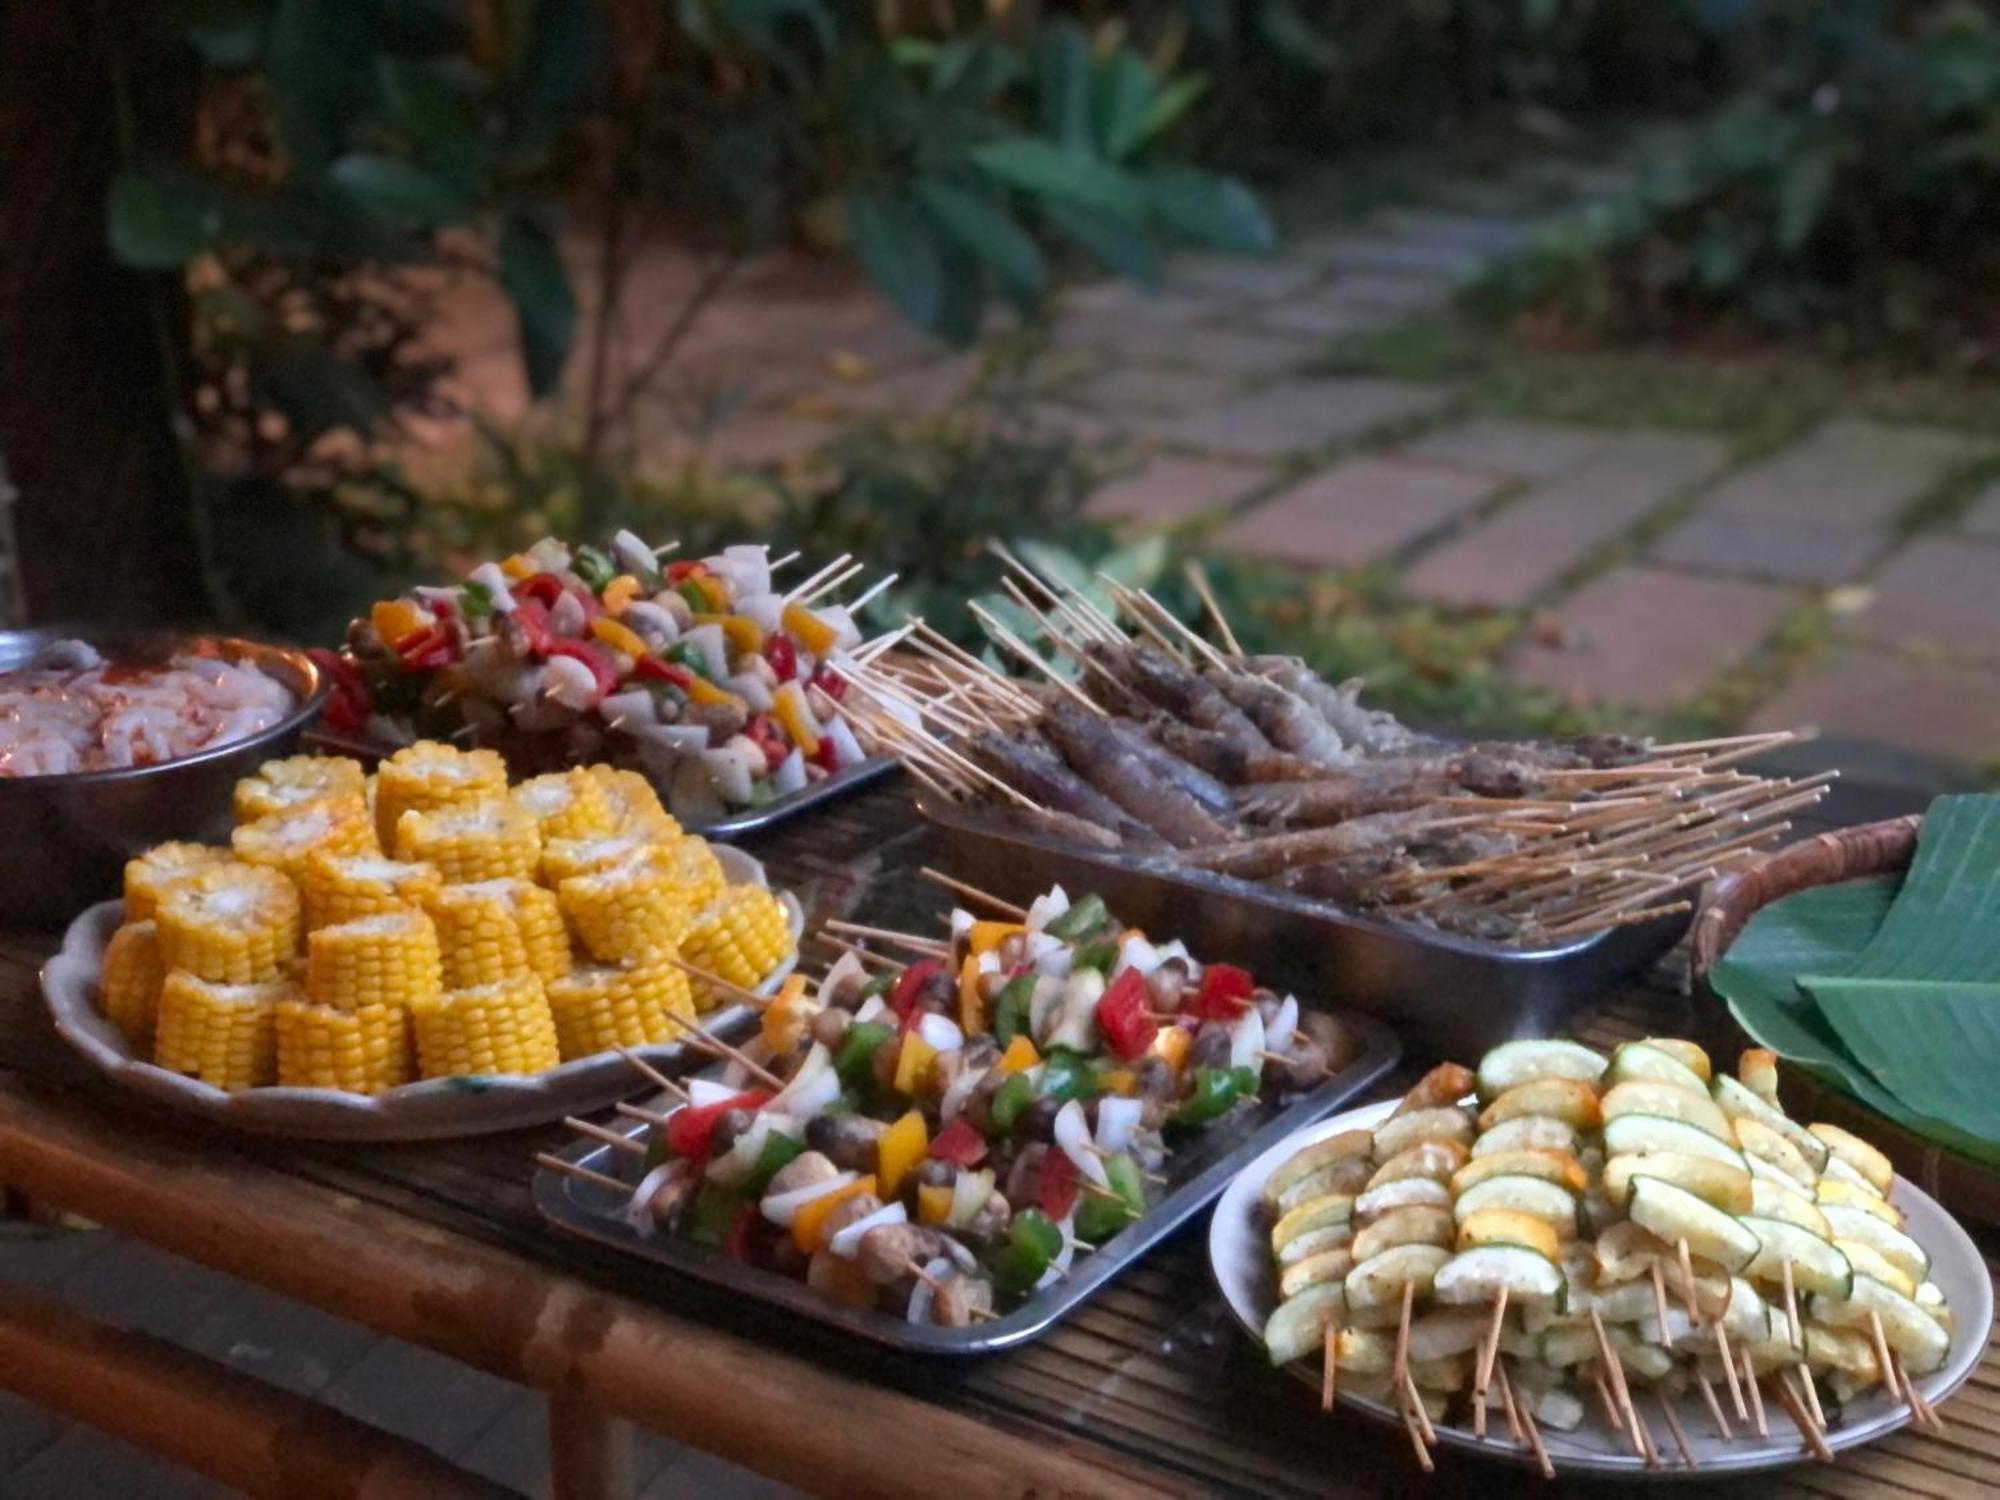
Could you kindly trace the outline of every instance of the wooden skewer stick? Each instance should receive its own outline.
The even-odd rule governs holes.
[[[949,945],[938,941],[888,929],[849,922],[839,919],[826,919],[821,929],[862,938],[871,938],[891,943],[930,957],[944,957],[949,955]]]
[[[687,1102],[691,1096],[683,1086],[663,1073],[630,1047],[619,1047],[618,1052],[633,1068],[662,1091]]]
[[[1733,1431],[1719,1401],[1713,1384],[1707,1374],[1697,1369],[1695,1373],[1696,1383],[1719,1436],[1726,1440],[1733,1440]]]
[[[1199,561],[1190,559],[1185,566],[1184,574],[1208,613],[1229,654],[1241,658],[1245,653],[1228,620],[1214,594],[1205,570]]]
[[[922,867],[919,872],[921,877],[969,899],[980,901],[1013,920],[1024,921],[1028,914],[1028,909],[1014,904],[930,867]]]
[[[1917,1393],[1899,1359],[1889,1347],[1879,1313],[1871,1308],[1869,1312],[1869,1328],[1880,1368],[1882,1382],[1892,1395],[1899,1397],[1910,1410],[1913,1424],[1929,1429],[1936,1421],[1934,1413],[1930,1413],[1931,1421],[1924,1420],[1929,1409]]]
[[[616,1131],[569,1115],[563,1122],[565,1126],[579,1134],[599,1141],[617,1151],[644,1157],[648,1151],[642,1143]]]
[[[900,576],[897,572],[890,572],[852,600],[845,605],[851,616],[858,615],[863,608],[876,597],[894,584]]]
[[[1431,1448],[1437,1445],[1437,1435],[1412,1374],[1406,1369],[1403,1379],[1403,1387],[1409,1399],[1425,1444]]]
[[[1321,1411],[1330,1413],[1335,1407],[1337,1392],[1338,1368],[1338,1342],[1339,1330],[1335,1322],[1330,1321],[1324,1331],[1321,1395]]]
[[[1687,1437],[1669,1396],[1665,1390],[1655,1390],[1656,1399],[1685,1468],[1692,1470],[1700,1467],[1688,1442]]]
[[[691,1042],[699,1037],[699,1045],[735,1063],[756,1079],[774,1090],[781,1090],[787,1085],[784,1080],[737,1048],[721,1040],[694,1023],[675,1016],[670,1016],[674,1023]]]
[[[664,955],[666,962],[688,976],[743,1004],[759,1009],[767,1008],[773,997],[759,994],[678,958]]]
[[[1775,1377],[1780,1401],[1797,1428],[1813,1457],[1823,1462],[1833,1462],[1833,1454],[1827,1445],[1819,1427],[1815,1425],[1790,1380],[1788,1372],[1781,1372]]]
[[[1414,1294],[1414,1283],[1406,1282],[1403,1286],[1397,1336],[1391,1373],[1392,1381],[1399,1384],[1406,1378],[1407,1372],[1409,1336]]]
[[[669,1122],[669,1116],[621,1100],[613,1108],[622,1116],[639,1120],[656,1127],[665,1127]]]
[[[1635,1403],[1632,1408],[1636,1430],[1642,1442],[1642,1455],[1646,1468],[1653,1469],[1661,1467],[1660,1455],[1648,1423]],[[1626,1400],[1631,1402],[1631,1398],[1628,1385]]]
[[[1683,1305],[1690,1322],[1698,1327],[1702,1322],[1697,1301],[1697,1288],[1692,1266],[1690,1246],[1684,1237],[1676,1242],[1676,1252],[1680,1274]]]
[[[1421,1471],[1426,1474],[1434,1473],[1434,1465],[1417,1419],[1422,1413],[1421,1400],[1413,1397],[1414,1387],[1406,1372],[1401,1383],[1402,1389],[1398,1389],[1398,1401],[1404,1425],[1408,1434],[1417,1463]]]
[[[783,597],[783,602],[788,603],[796,601],[810,590],[816,588],[824,579],[833,575],[852,561],[852,554],[842,553],[839,557],[810,576]]]
[[[1945,1425],[1928,1400],[1917,1388],[1900,1356],[1891,1352],[1891,1368],[1896,1380],[1900,1385],[1906,1399],[1916,1413],[1919,1424],[1934,1435],[1942,1435],[1945,1431]]]
[[[1664,1273],[1659,1261],[1656,1257],[1651,1264],[1651,1277],[1657,1316],[1661,1332],[1660,1337],[1663,1345],[1670,1345],[1668,1335],[1668,1313]]]
[[[1749,1392],[1755,1428],[1760,1439],[1767,1439],[1769,1434],[1760,1387],[1757,1382],[1750,1352],[1747,1346],[1740,1354],[1742,1380]]]
[[[928,1274],[916,1261],[912,1260],[906,1264],[906,1270],[912,1277],[926,1286],[935,1294],[942,1290],[943,1284],[941,1280]],[[968,1316],[978,1321],[996,1320],[1001,1315],[989,1309],[967,1305]]]
[[[811,935],[816,939],[845,953],[851,953],[865,963],[871,963],[900,973],[906,965],[886,955],[834,935],[822,931]]]
[[[1517,1443],[1526,1443],[1525,1429],[1522,1424],[1520,1407],[1516,1400],[1504,1359],[1496,1372],[1502,1407],[1507,1419],[1511,1436]]]
[[[1787,1318],[1793,1346],[1798,1355],[1798,1366],[1803,1378],[1806,1394],[1807,1409],[1823,1428],[1825,1420],[1816,1385],[1806,1360],[1802,1328],[1799,1317],[1792,1263],[1787,1259],[1781,1263],[1781,1282],[1785,1298]]]
[[[1545,1481],[1554,1481],[1556,1472],[1539,1432],[1539,1426],[1530,1401],[1515,1401],[1510,1380],[1503,1366],[1500,1373],[1502,1397],[1511,1415],[1518,1415],[1519,1425],[1524,1433],[1528,1447],[1535,1457],[1538,1469]]]
[[[1593,1366],[1594,1381],[1602,1406],[1607,1425],[1615,1431],[1625,1431],[1625,1423],[1616,1403],[1604,1365],[1601,1361]]]
[[[1597,1342],[1601,1361],[1621,1418],[1619,1425],[1623,1426],[1635,1451],[1642,1459],[1646,1456],[1648,1444],[1642,1436],[1642,1426],[1631,1401],[1622,1366],[1610,1344],[1600,1313],[1594,1307],[1590,1313],[1591,1323]]]
[[[1495,1299],[1487,1336],[1481,1343],[1473,1391],[1476,1416],[1485,1412],[1485,1400],[1491,1381],[1492,1371],[1500,1340],[1509,1296],[1508,1288],[1503,1284]],[[1478,1424],[1483,1429],[1483,1420]]]
[[[624,1196],[630,1196],[633,1186],[617,1179],[581,1166],[549,1153],[536,1153],[535,1161],[545,1168],[591,1183]]]

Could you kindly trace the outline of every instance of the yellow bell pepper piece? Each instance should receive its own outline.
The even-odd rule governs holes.
[[[711,574],[701,574],[693,577],[689,580],[706,596],[715,614],[725,614],[729,612],[732,603],[727,586],[722,579]]]
[[[812,1255],[823,1247],[825,1226],[834,1209],[847,1199],[876,1192],[876,1176],[868,1175],[811,1201],[799,1208],[793,1219],[792,1230],[795,1245],[803,1254]]]
[[[1097,1082],[1101,1092],[1127,1097],[1136,1096],[1138,1087],[1136,1073],[1129,1069],[1120,1068],[1105,1071],[1098,1075]]]
[[[1149,1055],[1162,1058],[1177,1076],[1183,1071],[1190,1048],[1189,1034],[1185,1028],[1177,1025],[1162,1026],[1148,1050]]]
[[[986,1001],[981,989],[982,976],[979,966],[979,958],[970,952],[962,962],[958,984],[959,992],[960,1028],[968,1038],[987,1031]]]
[[[981,955],[996,948],[1009,936],[1027,931],[1024,924],[989,920],[976,920],[969,929],[967,941],[969,952],[974,955]]]
[[[796,683],[787,683],[774,694],[773,713],[793,744],[809,759],[818,754],[819,740],[804,701],[803,693]]]
[[[1040,1054],[1031,1039],[1024,1032],[1015,1036],[995,1066],[997,1074],[1003,1077],[1032,1068],[1041,1061]]]
[[[716,685],[697,673],[693,675],[692,680],[685,691],[691,702],[711,706],[732,706],[740,708],[744,706],[739,696]]]
[[[765,643],[765,633],[755,620],[743,615],[699,613],[694,616],[695,625],[714,624],[720,627],[729,643],[738,651],[748,653],[760,653]]]
[[[794,637],[797,643],[816,656],[823,656],[838,640],[838,632],[800,604],[787,604],[781,613],[781,621],[784,629]]]
[[[600,597],[605,609],[612,615],[620,615],[641,591],[639,580],[631,574],[621,574],[606,584]]]
[[[774,1055],[783,1055],[793,1050],[802,1038],[815,1008],[806,998],[806,978],[794,973],[787,978],[779,992],[765,1008],[761,1026],[761,1038]]]
[[[902,1039],[892,1086],[896,1092],[913,1097],[938,1054],[916,1031],[910,1031]]]
[[[518,580],[533,576],[538,570],[537,565],[524,554],[516,553],[504,560],[500,566],[506,576]]]
[[[936,1225],[946,1223],[949,1219],[954,1197],[953,1188],[920,1184],[918,1191],[918,1222],[922,1225]]]
[[[906,1175],[922,1161],[929,1146],[928,1130],[922,1112],[913,1108],[891,1125],[877,1142],[880,1194],[887,1200],[896,1196]]]
[[[430,623],[425,612],[409,601],[398,599],[377,602],[370,609],[370,623],[378,639],[391,648],[400,640]]]
[[[645,641],[634,631],[606,615],[601,615],[589,622],[591,633],[601,642],[612,649],[637,659],[649,655],[650,651]]]

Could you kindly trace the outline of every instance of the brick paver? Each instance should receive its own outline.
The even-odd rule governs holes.
[[[1786,688],[1755,711],[1751,729],[1815,726],[1828,736],[1879,743],[1926,756],[1989,767],[2000,759],[2000,668],[1911,657],[1860,648],[1835,648],[1812,663]]]
[[[1378,223],[1406,238],[1471,253],[1483,259],[1505,256],[1523,248],[1532,238],[1535,229],[1531,221],[1517,215],[1465,213],[1426,208],[1391,207],[1377,215]]]
[[[1512,480],[1544,480],[1568,471],[1598,453],[1612,436],[1603,429],[1482,416],[1430,433],[1402,450],[1411,457],[1468,468]]]
[[[1963,518],[1962,529],[1976,536],[2000,540],[2000,482],[1985,488]]]
[[[1875,577],[1873,603],[1849,623],[1854,631],[1876,642],[2000,657],[2000,545],[1960,538],[1930,537],[1917,539],[1888,562]]]
[[[1301,254],[1310,261],[1345,272],[1379,273],[1402,277],[1429,276],[1446,283],[1457,282],[1484,264],[1485,256],[1465,246],[1408,234],[1359,232],[1336,234],[1301,247]]]
[[[1658,560],[1680,566],[1784,582],[1832,584],[1853,580],[1890,548],[1891,538],[1886,533],[1807,521],[1711,514],[1695,515],[1658,541],[1652,551]]]
[[[1312,450],[1355,439],[1380,428],[1430,415],[1450,403],[1451,392],[1438,387],[1384,378],[1355,377],[1307,379],[1291,382],[1196,413],[1174,430],[1177,445],[1206,451],[1267,459]]]
[[[1565,640],[1559,647],[1526,641],[1510,652],[1505,665],[1511,676],[1578,699],[1659,711],[1692,698],[1718,674],[1762,645],[1794,607],[1795,594],[1774,586],[1710,578],[1634,566],[1618,567],[1586,585],[1560,608]]]
[[[1258,300],[1293,296],[1305,290],[1325,274],[1320,267],[1287,258],[1263,258],[1208,254],[1192,254],[1174,257],[1168,268],[1164,283],[1169,290],[1213,299]]]
[[[1269,480],[1268,470],[1216,460],[1162,455],[1149,461],[1144,467],[1095,491],[1088,508],[1092,516],[1129,520],[1144,525],[1170,525],[1231,506]]]
[[[1251,327],[1270,329],[1288,335],[1317,340],[1333,340],[1390,326],[1402,320],[1406,313],[1399,309],[1356,302],[1325,291],[1302,297],[1278,300],[1247,311]]]
[[[1460,469],[1394,458],[1366,457],[1350,460],[1265,500],[1232,523],[1217,541],[1220,550],[1309,565],[1346,566],[1393,555],[1477,506],[1499,487],[1499,480]]]
[[[1521,607],[1591,554],[1626,531],[1671,497],[1720,466],[1725,452],[1715,440],[1677,434],[1645,433],[1610,437],[1595,455],[1510,504],[1421,559],[1405,580],[1411,594],[1460,607]]]
[[[1218,404],[1230,394],[1234,383],[1199,370],[1127,366],[1114,368],[1085,381],[1065,393],[1071,398],[1092,406],[1177,413]]]
[[[1975,446],[1964,434],[1928,428],[1890,426],[1872,421],[1843,419],[1827,422],[1791,448],[1731,478],[1708,499],[1705,508],[1715,513],[1775,520],[1800,520],[1867,528],[1886,525],[1950,469],[1974,453]]]

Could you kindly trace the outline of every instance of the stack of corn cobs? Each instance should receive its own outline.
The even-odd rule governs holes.
[[[1539,1428],[1574,1429],[1592,1403],[1648,1466],[1661,1462],[1644,1398],[1648,1396],[1687,1464],[1694,1462],[1671,1397],[1698,1392],[1718,1436],[1766,1426],[1766,1385],[1822,1457],[1827,1406],[1880,1387],[1930,1424],[1936,1421],[1909,1379],[1939,1370],[1950,1346],[1951,1312],[1929,1273],[1930,1259],[1886,1196],[1893,1170],[1881,1152],[1835,1125],[1798,1125],[1778,1107],[1774,1056],[1746,1052],[1736,1078],[1711,1074],[1707,1055],[1687,1041],[1656,1039],[1622,1045],[1608,1058],[1570,1041],[1521,1041],[1495,1048],[1473,1072],[1449,1063],[1426,1075],[1377,1130],[1347,1131],[1303,1149],[1277,1168],[1265,1189],[1281,1300],[1265,1330],[1273,1362],[1319,1359],[1329,1403],[1338,1385],[1402,1411],[1423,1466],[1432,1426],[1462,1396],[1481,1437],[1492,1406],[1548,1469]]]
[[[683,960],[730,983],[754,987],[792,954],[792,932],[781,902],[759,886],[728,886],[712,848],[679,828],[639,773],[598,766],[545,775],[511,787],[498,755],[425,742],[392,755],[372,778],[347,758],[303,756],[269,762],[237,785],[231,847],[166,843],[130,862],[125,875],[125,919],[104,954],[102,1007],[136,1049],[168,1068],[229,1092],[274,1084],[375,1095],[420,1078],[536,1073],[613,1048],[679,1040],[718,996],[683,973]]]
[[[645,1144],[579,1120],[571,1127],[624,1153],[635,1183],[602,1177],[642,1234],[664,1226],[740,1262],[802,1278],[832,1299],[943,1326],[965,1326],[1064,1276],[1076,1251],[1106,1242],[1146,1212],[1151,1174],[1167,1162],[1172,1145],[1260,1097],[1316,1086],[1349,1061],[1356,1044],[1332,1017],[1308,1012],[1231,965],[1198,963],[1177,943],[1155,944],[1114,917],[1094,894],[1073,901],[1058,887],[1002,920],[954,912],[949,941],[902,935],[907,964],[849,950],[811,991],[797,974],[765,1006],[761,1033],[720,1081],[654,1079],[682,1102],[665,1116],[628,1104],[619,1112],[655,1126]],[[559,1156],[542,1157],[550,1169],[590,1176]]]

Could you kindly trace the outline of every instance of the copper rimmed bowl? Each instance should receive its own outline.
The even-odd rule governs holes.
[[[41,927],[59,926],[92,903],[118,892],[123,862],[156,843],[176,839],[220,841],[229,834],[233,785],[267,759],[289,753],[323,705],[330,684],[304,652],[239,638],[162,629],[54,625],[0,632],[0,673],[24,666],[54,641],[82,640],[113,661],[160,665],[181,654],[209,656],[256,667],[283,684],[296,697],[295,707],[270,729],[189,756],[144,767],[34,777],[0,778],[0,828],[6,835],[0,854],[0,922]]]

